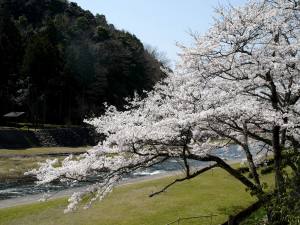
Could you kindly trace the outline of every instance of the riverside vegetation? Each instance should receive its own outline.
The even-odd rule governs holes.
[[[38,167],[38,163],[44,161],[52,155],[52,157],[57,157],[57,155],[62,155],[74,153],[76,154],[80,153],[84,153],[89,147],[79,147],[75,148],[61,147],[43,147],[39,148],[35,148],[27,149],[20,150],[0,149],[0,182],[3,182],[11,180],[20,180],[24,178],[24,173],[31,169]],[[61,156],[59,158],[63,160],[64,156]]]
[[[78,181],[89,181],[90,177],[96,174],[100,176],[98,183],[89,188],[73,194],[70,198],[65,212],[70,213],[83,205],[89,207],[98,200],[105,200],[124,177],[138,169],[147,168],[173,158],[180,158],[183,162],[184,176],[176,179],[164,186],[152,191],[150,197],[167,192],[174,184],[187,183],[193,188],[187,192],[189,197],[193,196],[194,191],[200,192],[198,186],[191,185],[195,178],[205,176],[209,170],[222,169],[232,176],[226,180],[229,186],[233,178],[240,183],[234,183],[235,188],[242,185],[265,206],[268,223],[274,225],[294,224],[299,222],[299,198],[300,150],[300,87],[299,41],[300,27],[300,3],[295,0],[257,0],[248,2],[243,6],[237,8],[220,6],[216,11],[217,15],[211,28],[203,35],[192,34],[195,42],[191,47],[181,46],[182,54],[175,71],[163,70],[168,76],[151,90],[127,100],[127,107],[121,108],[116,104],[105,106],[105,113],[84,121],[95,126],[98,131],[106,135],[106,139],[85,154],[78,157],[68,157],[58,166],[56,160],[48,160],[38,168],[26,173],[37,177],[39,185],[54,182],[62,182],[68,185]],[[229,139],[244,152],[251,176],[246,175],[225,160],[214,153],[215,148],[229,148],[230,144],[212,143],[210,139]],[[271,151],[273,156],[272,164],[274,185],[273,189],[266,189],[264,177],[259,175],[259,164],[264,162]],[[224,174],[214,181],[214,185],[221,190],[210,189],[221,195],[220,201],[224,203],[228,194],[233,190],[219,183],[228,177]],[[170,202],[165,199],[158,204],[169,204],[160,210],[162,219],[166,214],[164,210],[177,206],[181,208],[189,207],[188,202]],[[209,166],[202,168],[192,168],[191,160],[210,162]],[[141,205],[133,214],[127,213],[128,219],[138,220],[138,215],[144,213]],[[207,206],[213,197],[207,198],[204,192],[194,200],[203,200]],[[132,203],[131,195],[125,198],[123,205]],[[240,198],[236,190],[231,200]],[[147,209],[147,213],[156,209],[154,204],[151,209]],[[287,165],[291,172],[284,171]],[[111,219],[117,219],[115,212]],[[203,185],[208,181],[204,178]],[[229,203],[225,208],[230,209]],[[148,200],[146,206],[151,205]]]

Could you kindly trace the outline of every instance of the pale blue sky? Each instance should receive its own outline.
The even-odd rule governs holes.
[[[158,48],[160,51],[165,52],[168,58],[173,61],[177,60],[177,53],[179,50],[176,46],[176,42],[189,45],[193,42],[188,33],[189,30],[196,31],[199,33],[203,33],[211,26],[214,13],[214,8],[220,4],[225,5],[229,3],[234,6],[238,6],[244,4],[247,0],[70,0],[78,3],[82,8],[90,10],[94,14],[98,13],[106,16],[108,23],[114,24],[116,28],[126,30],[134,34],[144,43]]]

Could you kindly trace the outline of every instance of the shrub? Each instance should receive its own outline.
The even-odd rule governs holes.
[[[261,171],[262,176],[264,174],[266,174],[271,173],[274,169],[273,165],[269,166],[267,166],[262,168]]]

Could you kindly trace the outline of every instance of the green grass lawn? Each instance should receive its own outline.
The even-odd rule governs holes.
[[[79,147],[75,148],[59,147],[45,147],[43,148],[33,148],[21,150],[14,150],[0,149],[0,181],[11,179],[17,179],[23,176],[25,172],[31,169],[38,167],[38,162],[42,162],[51,157],[46,154],[66,153],[70,153],[83,152],[91,147]],[[53,157],[58,158],[64,158],[63,156],[59,157]]]
[[[46,154],[64,153],[68,153],[83,152],[91,148],[92,147],[87,146],[85,147],[73,147],[75,148],[69,147],[41,147],[25,149],[20,150],[16,150],[0,149],[0,157],[15,156],[30,156]]]
[[[212,224],[219,224],[227,219],[229,215],[234,214],[257,200],[245,191],[245,187],[221,169],[214,169],[213,173],[209,171],[192,180],[187,181],[174,186],[165,193],[152,198],[147,197],[149,194],[160,189],[174,179],[174,177],[170,177],[119,186],[106,198],[101,202],[94,204],[92,208],[85,210],[81,209],[74,213],[67,214],[63,214],[63,210],[67,203],[66,199],[61,199],[4,209],[0,210],[0,224],[3,225],[147,225],[164,225],[175,220],[179,217],[189,217],[194,216],[216,214]],[[191,224],[210,224],[210,219],[196,219],[180,223],[180,225]],[[263,181],[269,183],[270,188],[273,183],[273,174],[269,174],[262,177]]]

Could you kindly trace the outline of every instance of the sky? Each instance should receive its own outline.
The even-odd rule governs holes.
[[[225,5],[230,4],[234,6],[239,6],[244,4],[247,0],[70,0],[76,2],[84,9],[89,10],[94,14],[98,13],[105,15],[108,22],[112,24],[118,29],[125,30],[136,35],[144,44],[154,46],[161,52],[165,53],[167,58],[171,60],[173,66],[178,59],[177,55],[180,51],[176,44],[179,43],[189,47],[193,42],[189,34],[190,31],[202,34],[206,32],[211,26],[213,22],[214,8],[220,5]]]

